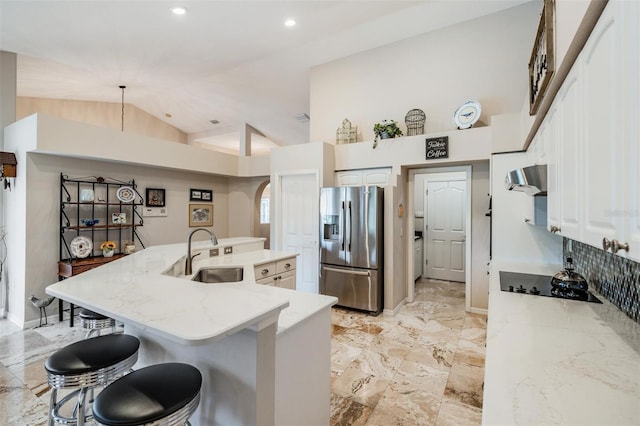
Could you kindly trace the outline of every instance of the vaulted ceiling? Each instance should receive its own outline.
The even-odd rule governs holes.
[[[216,144],[237,143],[240,127],[248,123],[276,145],[289,145],[308,142],[308,122],[301,121],[295,116],[309,113],[309,76],[311,67],[521,4],[528,0],[516,0],[326,1],[320,0],[274,1],[142,0],[136,1],[110,0],[59,1],[0,0],[0,50],[18,53],[18,96],[114,102],[121,102],[120,85],[126,85],[126,101],[189,134],[189,140]],[[171,8],[179,5],[187,9],[184,15],[173,15]],[[283,22],[289,18],[296,20],[296,26],[286,27]]]

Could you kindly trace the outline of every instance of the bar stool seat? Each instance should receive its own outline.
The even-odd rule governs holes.
[[[86,309],[82,309],[79,314],[80,321],[83,328],[88,330],[85,339],[90,338],[93,333],[100,335],[101,330],[105,328],[111,328],[113,333],[115,332],[115,328],[116,324],[114,319],[105,316],[90,310]]]
[[[84,340],[71,344],[53,353],[45,362],[48,383],[52,388],[50,401],[49,424],[57,423],[82,425],[92,416],[85,413],[85,402],[87,393],[93,394],[93,389],[98,386],[106,386],[128,372],[137,361],[140,342],[136,337],[122,334],[112,334]],[[77,396],[77,402],[70,417],[63,416],[60,412],[62,407]],[[76,389],[60,400],[57,400],[57,393],[58,389]]]
[[[188,424],[188,419],[196,409],[199,403],[202,377],[198,369],[190,365],[181,363],[163,363],[139,369],[119,379],[108,386],[97,396],[93,404],[94,419],[98,424],[112,426],[130,426],[148,424],[177,425]]]

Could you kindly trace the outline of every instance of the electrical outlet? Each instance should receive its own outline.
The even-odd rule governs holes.
[[[233,252],[233,248],[231,247],[224,247],[224,254],[231,254]]]
[[[215,249],[210,249],[209,252],[209,257],[219,256],[219,249],[217,248]]]

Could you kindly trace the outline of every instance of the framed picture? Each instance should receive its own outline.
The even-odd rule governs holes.
[[[198,189],[192,189],[194,188],[190,189],[190,201],[202,201],[211,202],[212,200],[212,190]]]
[[[202,190],[201,193],[202,197],[202,201],[212,202],[212,190]]]
[[[529,95],[530,115],[536,114],[550,82],[555,70],[554,38],[554,4],[555,0],[544,0],[542,12],[528,67],[529,75]]]
[[[190,189],[190,201],[201,201],[202,199],[202,191],[198,189]]]
[[[119,213],[113,213],[112,216],[112,223],[115,224],[127,224],[126,213],[122,212],[117,212]]]
[[[189,204],[189,227],[209,226],[213,226],[213,204]]]
[[[165,207],[165,189],[153,188],[146,188],[146,198],[145,207]]]

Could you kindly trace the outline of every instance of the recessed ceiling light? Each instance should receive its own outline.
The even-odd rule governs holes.
[[[290,18],[286,20],[285,19],[284,25],[287,27],[292,27],[296,25],[296,21],[294,19]]]
[[[183,7],[174,7],[170,10],[176,15],[182,15],[186,14],[186,9]]]
[[[172,114],[170,113],[165,113],[165,117],[170,118],[172,117]]]
[[[214,125],[219,124],[219,121],[215,119],[211,119],[213,120],[210,120],[210,123]]]

